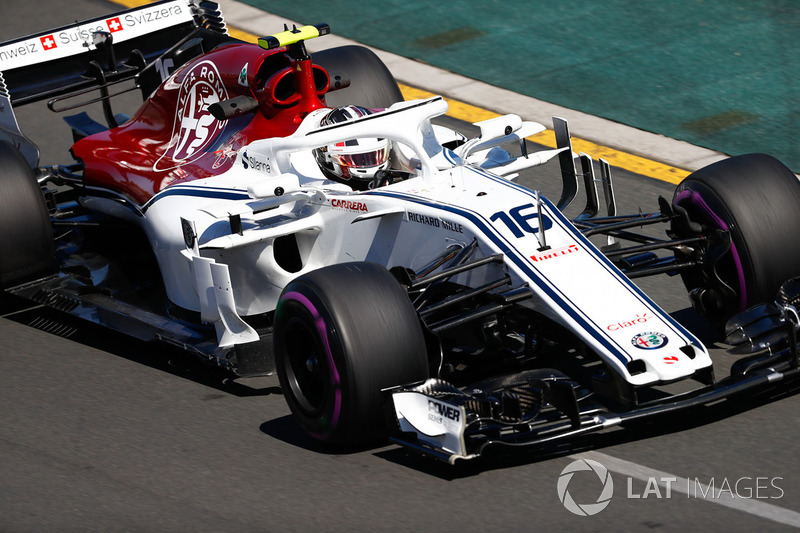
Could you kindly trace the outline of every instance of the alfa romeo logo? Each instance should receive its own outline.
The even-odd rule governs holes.
[[[639,349],[650,350],[658,349],[664,347],[668,342],[668,337],[662,333],[656,332],[644,332],[636,335],[631,339],[632,345]]]
[[[608,506],[613,495],[613,481],[607,469],[601,464],[595,461],[588,459],[579,459],[569,464],[560,474],[557,485],[557,490],[559,498],[564,507],[574,514],[581,516],[591,516],[600,512]],[[593,471],[599,478],[603,486],[602,490],[595,503],[577,504],[568,491],[569,484],[573,477],[574,473],[579,471]]]
[[[184,74],[177,97],[177,105],[174,120],[171,140],[164,153],[154,166],[154,170],[159,171],[169,170],[193,161],[201,157],[224,128],[225,123],[216,119],[208,110],[208,106],[228,98],[227,90],[214,63],[210,61],[200,61]]]

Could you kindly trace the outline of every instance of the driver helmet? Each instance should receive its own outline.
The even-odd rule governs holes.
[[[390,143],[387,138],[360,138],[340,142],[315,149],[315,156],[318,163],[325,173],[334,180],[347,182],[351,180],[362,182],[368,182],[372,180],[378,170],[386,169],[389,165]],[[334,109],[321,119],[320,126],[327,126],[340,123],[373,114],[372,110],[360,106],[350,105]]]

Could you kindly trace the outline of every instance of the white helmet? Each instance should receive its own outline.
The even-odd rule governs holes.
[[[378,170],[386,169],[389,164],[390,144],[387,138],[360,138],[344,141],[319,148],[314,151],[318,163],[324,172],[333,179],[346,182],[352,180],[362,182],[371,182]],[[339,123],[372,114],[372,110],[359,106],[351,105],[335,109],[322,118],[320,125],[325,126]]]

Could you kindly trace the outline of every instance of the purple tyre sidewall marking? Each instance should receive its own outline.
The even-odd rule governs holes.
[[[331,384],[333,387],[335,397],[334,404],[334,408],[330,424],[332,428],[337,427],[341,411],[342,402],[341,379],[338,370],[334,361],[332,351],[330,347],[327,331],[327,326],[324,319],[317,310],[310,300],[303,295],[297,292],[288,292],[282,296],[281,301],[293,300],[305,307],[312,317],[316,328],[323,345],[324,351],[329,364]],[[322,439],[325,435],[313,434],[311,435]]]
[[[715,213],[705,201],[699,193],[691,190],[684,190],[676,195],[675,203],[679,204],[684,201],[687,201],[707,214],[718,228],[725,231],[729,231],[729,227],[725,221]],[[738,252],[735,243],[731,242],[731,252],[739,285],[740,299],[739,310],[746,310],[747,294],[747,289],[741,260]]]

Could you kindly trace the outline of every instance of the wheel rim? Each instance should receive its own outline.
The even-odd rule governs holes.
[[[707,221],[716,228],[725,231],[733,232],[725,220],[714,211],[703,198],[702,196],[695,191],[686,189],[680,192],[675,199],[675,203],[679,205],[684,205],[688,204],[703,214]],[[732,237],[730,250],[731,258],[730,268],[724,270],[729,271],[725,277],[730,277],[733,284],[738,288],[739,298],[738,304],[740,310],[744,310],[747,306],[747,286],[742,261],[738,250]]]
[[[321,416],[325,409],[325,400],[329,390],[330,372],[324,352],[318,341],[316,331],[309,327],[304,321],[294,318],[287,324],[286,335],[286,344],[287,378],[294,398],[306,415],[315,418]]]
[[[289,388],[290,402],[303,418],[309,421],[314,427],[305,427],[309,433],[318,438],[323,438],[324,434],[335,430],[339,424],[342,407],[342,394],[341,379],[333,357],[328,337],[328,326],[314,305],[305,295],[292,291],[283,295],[276,311],[280,320],[286,320],[286,326],[282,330],[283,349],[279,355],[284,362],[286,384]]]

